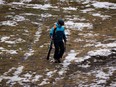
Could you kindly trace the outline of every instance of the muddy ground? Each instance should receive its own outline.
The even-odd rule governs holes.
[[[57,0],[46,0],[38,1],[34,0],[30,2],[24,2],[23,4],[19,3],[11,3],[17,0],[5,0],[4,4],[0,4],[0,87],[115,87],[116,85],[116,27],[116,9],[96,8],[91,4],[94,2],[87,2],[87,0],[82,0],[78,1],[72,0],[63,1]],[[50,41],[49,34],[50,29],[59,18],[63,18],[66,23],[65,27],[67,34],[67,40],[66,51],[62,59],[62,63],[58,64],[53,62],[53,55],[54,49],[52,50],[49,62],[46,58]],[[108,56],[107,53],[103,53],[104,55],[91,55],[86,59],[90,51],[98,50],[101,49],[109,49],[110,53]],[[84,27],[79,29],[76,24],[70,26],[66,21],[72,21],[76,23],[89,23],[93,25],[88,27]],[[67,61],[71,63],[65,67],[64,64],[70,53],[74,53],[76,60]],[[94,16],[94,14],[98,13],[102,15],[102,17]],[[83,10],[91,8],[92,10],[84,12]],[[112,42],[113,46],[109,46]],[[110,1],[115,3],[115,0]],[[80,63],[81,58],[83,60]],[[106,1],[104,0],[98,0],[101,1]],[[70,9],[67,7],[72,7]],[[106,0],[109,2],[110,0]],[[48,6],[47,8],[46,3]],[[9,19],[9,24],[8,22]]]

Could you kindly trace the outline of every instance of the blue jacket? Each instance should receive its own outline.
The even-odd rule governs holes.
[[[53,35],[54,27],[51,28],[50,32],[50,36],[51,38],[52,36],[54,41],[60,41],[64,40],[66,43],[66,36],[64,31],[64,27],[57,24],[56,25],[55,35],[54,38]]]

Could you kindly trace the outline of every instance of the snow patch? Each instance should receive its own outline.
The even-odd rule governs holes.
[[[101,47],[99,46],[106,48],[110,48],[114,47],[115,49],[116,45],[116,40],[115,42],[106,44],[102,44],[100,41],[97,45],[94,46],[97,47]]]
[[[33,0],[21,0],[19,1],[24,3],[27,2],[28,3],[32,1]]]
[[[45,14],[41,14],[41,17],[46,18],[47,17],[51,17],[52,15],[48,13],[43,13]]]
[[[5,73],[3,74],[5,75],[0,76],[0,82],[4,79],[8,80],[7,83],[7,84],[11,83],[9,84],[15,84],[15,82],[17,82],[23,79],[24,78],[20,78],[19,76],[22,72],[24,68],[24,66],[19,66],[13,74],[13,76],[6,76],[8,73],[15,69],[16,68],[13,68],[9,69],[9,71]]]
[[[71,50],[67,57],[65,59],[62,64],[64,68],[65,67],[69,67],[67,66],[71,64],[71,61],[78,59],[75,57],[77,54],[74,50]]]
[[[31,15],[35,16],[37,14],[29,13],[24,13],[20,15],[22,15],[33,16]]]
[[[69,21],[65,22],[66,29],[67,28],[72,28],[80,30],[85,29],[83,28],[92,29],[93,27],[94,26],[90,23],[75,23],[72,21]]]
[[[34,50],[30,49],[29,48],[29,52],[27,52],[24,54],[24,58],[25,60],[29,58],[28,57],[33,55],[34,54]]]
[[[49,84],[49,82],[46,82],[50,79],[43,79],[43,81],[38,85],[41,86],[47,84]]]
[[[67,10],[71,10],[76,11],[77,9],[78,8],[70,7],[65,7],[62,9]]]
[[[1,42],[3,42],[9,44],[14,44],[24,42],[26,41],[20,38],[17,39],[13,41],[8,40],[11,38],[7,36],[5,36],[1,38]]]
[[[115,3],[105,2],[96,2],[92,4],[95,8],[99,8],[112,9],[116,9],[116,4]]]
[[[104,20],[110,18],[111,16],[106,15],[102,15],[99,13],[93,13],[92,15],[98,17],[100,17]]]
[[[35,76],[32,81],[33,82],[37,82],[42,76],[43,75],[35,75]]]
[[[8,21],[4,21],[0,22],[0,26],[4,25],[5,26],[16,26],[17,24],[17,22],[9,20]]]
[[[100,49],[98,50],[90,51],[89,50],[88,55],[93,56],[97,56],[98,55],[103,56],[107,56],[111,54],[111,51],[108,49]]]
[[[11,54],[18,54],[17,51],[18,50],[8,50],[2,47],[0,47],[1,52],[0,53],[0,54],[4,54],[2,53],[4,52]]]
[[[1,42],[3,42],[9,39],[11,37],[5,36],[1,38]]]
[[[84,13],[88,13],[86,12],[94,11],[94,9],[90,8],[86,8],[88,9],[80,10]]]
[[[39,42],[40,35],[41,37],[42,30],[41,32],[41,28],[38,28],[37,32],[35,34],[35,38],[34,42],[35,44],[38,40]]]
[[[13,18],[14,21],[18,21],[17,22],[26,20],[23,16],[17,15]]]
[[[11,18],[13,20],[9,20],[0,22],[0,26],[4,25],[7,26],[14,26],[18,25],[17,21],[18,22],[26,20],[23,16],[17,15],[13,17],[12,15],[9,15],[5,17],[8,18],[6,17]]]
[[[53,76],[53,74],[58,70],[56,70],[52,71],[47,72],[47,74],[46,74],[49,78]]]
[[[5,1],[1,0],[0,1],[0,5],[5,3]]]
[[[37,4],[28,4],[27,7],[28,8],[38,9],[47,10],[50,8],[51,8],[53,7],[49,4],[43,4],[45,5]]]
[[[106,67],[99,69],[101,70],[94,71],[92,72],[95,76],[97,80],[96,84],[98,85],[101,84],[108,82],[107,81],[110,77],[111,75],[112,77],[113,72],[115,72],[116,71],[116,67],[107,67],[106,65]],[[104,71],[105,68],[107,71]],[[99,79],[99,80],[98,81],[98,79]]]

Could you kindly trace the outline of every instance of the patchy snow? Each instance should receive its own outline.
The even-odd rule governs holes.
[[[28,3],[32,1],[33,0],[20,0],[20,2],[25,2],[23,3],[27,2]]]
[[[77,59],[75,56],[79,53],[77,53],[73,50],[71,50],[67,57],[65,59],[62,64],[64,68],[65,67],[69,67],[67,66],[70,65],[73,60]]]
[[[28,13],[24,13],[20,15],[32,16],[33,15],[34,16],[39,14]]]
[[[0,0],[0,5],[5,3],[5,1],[4,0]]]
[[[94,11],[94,9],[90,8],[86,8],[88,9],[80,10],[84,13],[88,13],[86,12]]]
[[[7,53],[14,54],[18,54],[17,51],[18,50],[8,50]]]
[[[26,20],[23,16],[17,15],[13,17],[13,20],[19,22],[19,21],[23,21]]]
[[[92,4],[95,8],[99,8],[112,9],[116,9],[116,4],[115,3],[105,2],[96,2]]]
[[[91,15],[98,17],[100,17],[104,20],[110,18],[112,16],[106,15],[102,15],[99,13],[94,13]]]
[[[1,50],[0,54],[4,54],[2,53],[5,52],[11,54],[18,54],[17,51],[18,50],[8,50],[2,47],[0,47],[0,52]]]
[[[23,75],[25,76],[23,77],[30,79],[31,79],[32,75],[32,74],[27,73]]]
[[[70,31],[71,30],[66,29],[65,32],[66,37],[67,36],[71,34]]]
[[[1,38],[1,42],[3,42],[11,38],[7,36],[5,36]]]
[[[0,50],[4,50],[4,48],[2,47],[0,47]]]
[[[7,71],[9,72],[6,72],[2,75],[6,75],[17,68],[13,67],[12,68]]]
[[[7,26],[16,26],[17,24],[17,22],[9,20],[8,21],[4,21],[0,22],[0,26],[4,25]]]
[[[111,75],[112,77],[113,72],[116,71],[116,67],[106,67],[108,66],[105,67],[98,70],[93,71],[92,73],[95,75],[97,83],[96,81],[96,84],[100,85],[98,84],[100,84],[108,82],[107,81],[110,77]],[[105,71],[106,70],[108,71]],[[98,81],[98,79],[99,79],[99,80]]]
[[[29,52],[27,52],[24,54],[24,58],[25,60],[29,58],[28,57],[33,55],[34,54],[34,50],[30,49],[29,48]]]
[[[79,67],[87,68],[91,66],[88,64],[81,64],[83,65],[79,65]]]
[[[81,62],[90,58],[92,58],[88,55],[83,56],[85,57],[77,57],[77,61],[76,59],[75,62]]]
[[[65,7],[62,9],[67,10],[73,10],[74,11],[78,9],[73,7],[68,6],[70,7]]]
[[[24,3],[22,2],[12,2],[7,5],[24,5]]]
[[[38,40],[39,42],[39,39],[41,35],[42,32],[40,27],[39,27],[35,34],[35,38],[34,42],[35,44]]]
[[[77,38],[73,41],[76,42],[81,42],[85,40],[78,38]]]
[[[47,18],[45,17],[51,17],[52,15],[53,14],[45,13],[40,15],[42,16],[41,17]]]
[[[115,87],[116,86],[116,82],[115,81],[111,83],[110,86],[111,87]]]
[[[20,75],[22,73],[24,66],[20,66],[20,68],[19,66],[13,74],[14,75]]]
[[[50,79],[43,79],[43,81],[38,85],[41,86],[47,84],[49,84],[49,82],[46,82]]]
[[[14,17],[11,15],[7,15],[6,18],[9,18],[13,20],[2,21],[0,22],[0,26],[4,25],[7,26],[14,26],[18,25],[17,21],[18,22],[26,20],[24,17],[19,15],[15,15]]]
[[[67,72],[68,67],[71,63],[72,62],[78,59],[77,58],[76,55],[79,54],[74,51],[76,50],[71,50],[69,54],[68,52],[68,54],[65,58],[65,59],[62,64],[63,66],[58,72],[59,75],[62,75]]]
[[[98,55],[103,56],[107,56],[111,54],[111,51],[108,49],[100,49],[98,50],[90,51],[89,50],[88,55],[93,56],[97,56]]]
[[[90,33],[83,34],[84,37],[92,37],[100,35],[98,34],[93,34],[92,32]]]
[[[87,43],[89,44],[84,45],[84,47],[91,47],[95,45],[93,44]]]
[[[46,74],[49,78],[53,76],[53,74],[58,70],[56,70],[52,71],[47,72],[47,74]]]
[[[68,21],[87,21],[87,19],[83,18],[79,18],[79,17],[75,15],[74,14],[72,19],[72,16],[66,16],[68,15],[65,16]]]
[[[92,29],[93,27],[94,26],[90,23],[75,23],[72,21],[66,21],[65,24],[66,28],[72,28],[80,30],[85,29],[83,28]]]
[[[97,47],[101,47],[99,46],[106,48],[111,48],[109,47],[113,48],[111,47],[116,47],[116,40],[115,42],[106,44],[102,44],[100,41],[97,45],[94,46]]]
[[[35,75],[33,79],[32,78],[32,82],[36,82],[43,76],[41,75]]]
[[[4,36],[2,37],[0,42],[3,42],[9,44],[14,44],[24,42],[26,41],[21,38],[15,39],[17,40],[12,41],[8,40],[11,38],[7,36]]]
[[[53,7],[49,4],[43,4],[45,5],[37,4],[28,4],[27,7],[28,8],[38,9],[47,10],[50,8],[51,8]]]
[[[5,73],[5,74],[0,76],[0,82],[4,79],[9,80],[5,83],[10,84],[8,83],[13,84],[14,84],[14,83],[19,81],[23,79],[24,78],[20,78],[19,75],[22,73],[24,66],[19,66],[17,69],[13,67],[14,68],[9,69],[9,71]],[[13,70],[15,69],[17,70],[13,73],[13,76],[5,76]]]

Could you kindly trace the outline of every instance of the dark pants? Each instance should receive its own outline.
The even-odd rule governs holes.
[[[54,55],[54,59],[58,60],[58,59],[62,58],[63,54],[64,54],[64,50],[65,50],[63,41],[54,41],[55,50]]]

